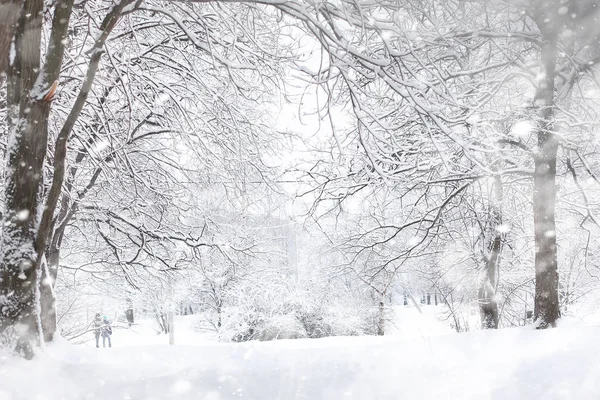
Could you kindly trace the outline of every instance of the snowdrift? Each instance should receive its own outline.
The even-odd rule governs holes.
[[[344,337],[309,340],[287,340],[238,344],[209,344],[176,346],[160,345],[99,349],[55,343],[32,362],[4,356],[0,362],[0,400],[84,399],[129,400],[187,399],[196,400],[250,399],[264,400],[369,399],[377,400],[420,399],[600,399],[600,327],[563,325],[559,328],[545,331],[535,331],[530,328],[505,329],[492,332],[475,332],[407,340],[396,337]]]

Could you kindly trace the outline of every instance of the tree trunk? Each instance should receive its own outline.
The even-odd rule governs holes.
[[[37,313],[35,297],[35,290],[38,279],[37,260],[39,250],[36,246],[38,211],[40,207],[42,174],[47,141],[47,117],[50,104],[43,98],[31,95],[40,67],[40,50],[43,0],[26,0],[23,4],[14,33],[14,46],[11,50],[8,69],[7,90],[9,144],[7,148],[7,165],[5,187],[5,212],[3,218],[2,247],[2,259],[0,265],[0,330],[7,340],[16,342],[17,351],[27,358],[33,357],[33,347],[38,338]]]
[[[45,243],[38,227],[40,214],[43,208],[43,166],[47,150],[48,130],[47,126],[51,103],[57,84],[64,51],[65,38],[73,0],[57,0],[45,63],[41,67],[41,33],[43,21],[43,0],[23,0],[11,41],[7,69],[7,124],[9,135],[7,154],[8,159],[5,189],[5,213],[3,217],[2,248],[2,258],[0,264],[0,306],[0,331],[11,341],[16,341],[17,349],[28,358],[33,357],[33,345],[39,339],[38,312],[36,294],[40,276]]]
[[[60,258],[60,250],[52,247],[48,252],[45,267],[41,269],[42,277],[40,288],[41,323],[45,342],[50,342],[54,340],[54,335],[57,329],[56,299],[54,292],[55,283],[57,278],[58,270],[58,266]]]
[[[501,180],[498,176],[493,185],[493,197],[491,203],[491,218],[493,219],[490,230],[493,237],[489,254],[485,257],[486,263],[483,277],[478,294],[482,329],[497,329],[499,321],[498,308],[496,297],[497,281],[498,271],[503,235],[499,228],[502,223],[502,215],[501,206],[503,189]]]
[[[218,317],[217,324],[217,329],[218,327],[219,331],[222,326],[222,307],[220,303],[217,307],[217,313]]]
[[[169,332],[169,326],[168,321],[167,314],[163,311],[157,309],[153,312],[155,312],[155,316],[160,329],[161,329],[161,334],[163,333],[168,334]]]
[[[560,315],[558,296],[558,274],[555,214],[556,191],[556,169],[558,142],[556,135],[553,131],[554,114],[553,109],[557,38],[556,28],[542,26],[542,47],[541,51],[542,73],[542,78],[536,91],[535,104],[539,108],[538,115],[539,119],[537,132],[538,150],[534,158],[535,163],[533,205],[535,246],[535,274],[536,278],[534,308],[534,320],[538,325],[538,329],[544,329],[550,326],[554,327]]]
[[[0,85],[2,82],[2,77],[8,73],[10,47],[12,40],[14,30],[20,11],[22,4],[22,2],[18,0],[0,0]]]
[[[381,293],[381,298],[379,302],[378,309],[377,335],[381,336],[385,335],[385,317],[386,319],[385,310],[385,292]]]
[[[126,318],[129,326],[133,325],[134,323],[134,313],[133,302],[129,297],[126,301],[127,305],[127,308],[125,312]]]

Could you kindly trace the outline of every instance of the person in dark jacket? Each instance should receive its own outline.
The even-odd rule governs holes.
[[[112,333],[111,322],[109,321],[107,316],[103,316],[103,320],[101,326],[101,331],[103,347],[106,347],[106,340],[108,340],[108,348],[112,347],[111,344],[111,337]]]
[[[95,337],[96,347],[99,348],[99,340],[101,333],[102,325],[103,323],[101,318],[100,313],[97,313],[92,323],[93,329],[93,330]]]

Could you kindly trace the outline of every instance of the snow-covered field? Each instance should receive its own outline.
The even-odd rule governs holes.
[[[535,332],[531,327],[455,334],[433,329],[403,335],[400,329],[394,335],[383,337],[345,337],[231,344],[219,344],[202,337],[192,345],[193,335],[180,325],[180,335],[186,344],[168,346],[165,338],[146,331],[115,333],[113,349],[99,349],[62,343],[54,344],[32,362],[4,356],[0,362],[0,400],[119,399],[143,400],[172,399],[208,400],[227,399],[332,399],[479,399],[600,399],[600,327],[569,319],[556,329]]]

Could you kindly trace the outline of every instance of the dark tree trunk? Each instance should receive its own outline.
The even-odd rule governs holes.
[[[127,308],[125,312],[126,318],[129,326],[133,325],[134,323],[134,313],[133,302],[129,297],[126,301],[127,305]]]
[[[558,142],[554,129],[554,90],[557,38],[557,27],[551,25],[553,20],[552,15],[544,14],[543,19],[538,25],[542,33],[542,47],[541,52],[542,78],[536,91],[535,103],[539,110],[538,115],[539,119],[537,132],[538,150],[534,158],[535,163],[533,205],[535,246],[535,275],[536,279],[534,307],[534,319],[541,330],[550,326],[554,327],[560,315],[558,292],[558,271],[555,214],[556,190],[556,169]],[[557,12],[552,9],[548,12]]]
[[[4,75],[8,73],[10,47],[14,30],[20,11],[22,5],[22,1],[16,0],[0,0],[0,83],[1,83]]]
[[[377,331],[377,335],[381,336],[385,335],[385,324],[386,320],[385,305],[386,293],[385,291],[382,293],[380,293],[381,297],[378,306],[378,312]]]
[[[219,330],[222,326],[222,308],[220,304],[217,308],[218,319],[217,322],[217,327]]]
[[[8,161],[5,188],[5,212],[3,218],[2,247],[3,252],[0,267],[1,284],[0,289],[0,332],[7,336],[7,340],[16,342],[17,350],[27,358],[33,357],[33,347],[38,337],[37,315],[35,294],[39,276],[36,268],[39,249],[36,246],[36,226],[38,211],[40,207],[43,166],[47,142],[47,117],[49,110],[49,104],[43,96],[31,96],[39,70],[43,0],[26,0],[23,4],[14,33],[15,48],[10,51],[11,59],[8,68],[7,90],[9,145],[7,149]],[[18,323],[19,329],[13,329]]]
[[[73,0],[58,0],[55,5],[45,62],[41,66],[41,35],[43,20],[43,0],[25,0],[18,3],[22,6],[10,40],[7,73],[7,124],[9,135],[7,150],[8,161],[5,188],[5,211],[3,218],[2,247],[3,251],[0,263],[0,295],[3,300],[0,309],[0,330],[7,339],[16,341],[17,349],[28,358],[33,357],[33,345],[38,341],[43,318],[38,313],[36,295],[42,296],[43,289],[38,290],[41,279],[41,269],[48,231],[40,226],[39,215],[53,215],[55,205],[43,207],[44,199],[42,175],[47,148],[48,134],[47,125],[51,102],[57,87]],[[0,41],[0,51],[5,51],[4,46],[5,36]],[[0,53],[0,58],[5,59],[6,54]],[[9,4],[5,0],[1,5]]]

